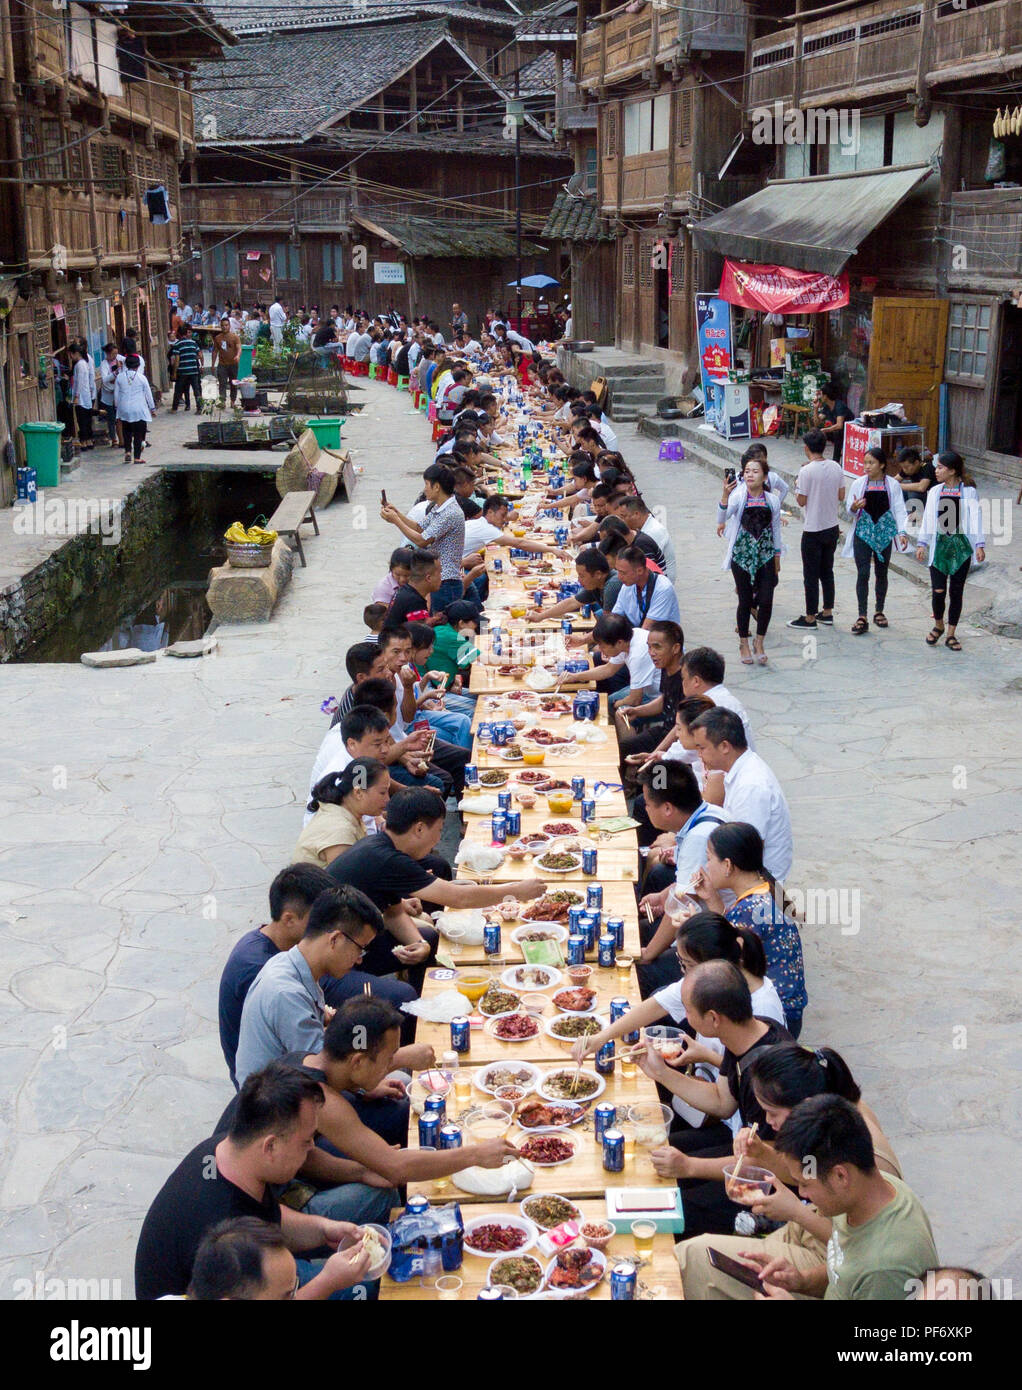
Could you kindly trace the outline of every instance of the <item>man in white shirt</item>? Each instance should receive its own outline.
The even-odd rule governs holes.
[[[714,704],[733,711],[741,718],[745,733],[747,746],[751,749],[755,747],[748,715],[743,705],[723,683],[725,671],[725,660],[721,654],[706,646],[687,651],[682,658],[682,679],[685,698],[699,697],[710,699]]]
[[[466,557],[475,554],[491,544],[522,549],[532,553],[549,554],[564,557],[567,553],[557,546],[516,537],[504,529],[509,518],[510,505],[505,497],[495,495],[487,498],[483,504],[482,515],[465,521],[464,553]]]
[[[640,496],[631,495],[620,499],[614,506],[614,512],[623,519],[631,530],[644,533],[650,537],[659,548],[664,558],[664,572],[673,586],[676,579],[676,558],[674,549],[666,526],[654,517]]]
[[[387,717],[375,708],[356,706],[339,723],[328,730],[322,741],[314,762],[309,783],[308,800],[312,799],[313,790],[319,781],[329,773],[341,773],[355,757],[371,757],[383,760],[390,750],[390,737]],[[303,821],[306,825],[314,813],[306,809]]]
[[[359,342],[361,335],[357,329],[352,329],[348,334],[345,344],[345,355],[349,358],[354,358]]]
[[[72,390],[77,432],[80,445],[83,450],[90,450],[94,448],[93,431],[93,409],[95,401],[95,369],[84,350],[74,346],[71,350],[71,358],[73,363],[72,378]]]
[[[741,718],[733,711],[720,706],[701,714],[692,724],[691,730],[696,749],[707,771],[722,771],[724,775],[724,812],[727,820],[751,824],[758,830],[764,842],[763,859],[765,868],[781,883],[792,869],[793,845],[789,808],[775,775],[759,755],[748,749]]]
[[[627,546],[617,554],[615,562],[618,576],[621,582],[621,588],[612,612],[625,616],[633,625],[647,628],[653,621],[667,619],[680,624],[680,608],[673,586],[665,575],[655,573],[647,568],[645,552],[634,546]]]
[[[268,316],[272,339],[275,347],[280,347],[282,340],[283,332],[287,322],[287,314],[279,298],[275,298],[270,307]]]
[[[579,684],[598,683],[617,678],[624,667],[628,674],[627,687],[613,692],[610,698],[614,705],[623,707],[645,703],[659,694],[660,674],[653,664],[648,647],[648,631],[616,613],[601,613],[592,632],[592,644],[602,654],[603,662],[585,671],[562,676],[562,689]]]
[[[586,413],[589,421],[593,427],[602,438],[607,449],[613,451],[618,451],[618,438],[600,407],[596,405],[590,405]]]
[[[188,325],[192,323],[194,316],[194,310],[190,304],[186,303],[178,306],[178,312],[183,324]]]
[[[521,348],[523,352],[530,354],[534,352],[534,346],[531,341],[513,329],[508,328],[504,330],[504,335],[507,341],[518,344]]]
[[[801,551],[805,597],[805,613],[787,624],[792,628],[815,629],[818,623],[832,627],[835,590],[834,561],[839,535],[838,517],[840,504],[845,498],[844,475],[841,463],[822,457],[828,439],[822,431],[814,429],[802,436],[807,462],[798,472],[795,488],[797,501],[804,511]]]

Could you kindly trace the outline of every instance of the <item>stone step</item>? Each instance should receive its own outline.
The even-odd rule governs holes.
[[[630,382],[627,388],[611,387],[610,394],[612,399],[618,401],[624,401],[629,404],[644,404],[651,403],[655,406],[658,401],[663,398],[664,392],[651,389],[639,389]]]

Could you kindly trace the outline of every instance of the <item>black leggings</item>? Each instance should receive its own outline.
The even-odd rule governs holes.
[[[749,639],[751,608],[757,608],[757,636],[762,637],[766,635],[772,614],[773,598],[777,580],[775,562],[771,559],[759,567],[754,578],[738,565],[732,562],[731,569],[738,597],[737,622],[739,637]]]
[[[820,593],[822,588],[822,611],[828,613],[833,609],[835,596],[834,561],[840,529],[836,526],[819,531],[804,531],[801,540],[801,551],[806,609],[806,617],[814,617],[820,610]]]
[[[935,622],[939,623],[944,620],[945,600],[947,595],[947,625],[954,628],[960,619],[963,605],[963,597],[966,580],[971,567],[971,558],[966,561],[949,577],[931,565],[929,570],[931,583],[932,611]]]
[[[133,455],[136,462],[141,458],[142,450],[147,430],[147,422],[143,420],[136,421],[122,421],[125,453],[133,451]]]
[[[856,589],[859,617],[867,616],[871,557],[875,576],[876,606],[875,612],[883,613],[888,588],[889,566],[893,546],[887,545],[881,556],[858,536],[853,536],[853,554],[857,572]]]

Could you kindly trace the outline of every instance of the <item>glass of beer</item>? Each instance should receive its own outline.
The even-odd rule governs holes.
[[[473,1085],[471,1073],[460,1067],[455,1076],[455,1093],[457,1102],[460,1109],[470,1104],[472,1099]]]
[[[632,975],[633,957],[626,955],[618,954],[616,957],[616,966],[619,988],[626,989],[631,985]]]
[[[634,1080],[637,1074],[637,1064],[634,1058],[623,1054],[619,1060],[619,1068],[621,1079],[627,1081]]]
[[[631,1223],[631,1231],[635,1242],[636,1252],[640,1257],[647,1257],[652,1255],[656,1230],[656,1224],[650,1220],[637,1220]]]

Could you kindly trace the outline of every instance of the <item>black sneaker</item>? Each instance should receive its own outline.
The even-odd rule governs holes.
[[[817,618],[817,622],[822,625],[830,626],[834,626],[834,618],[832,613],[826,615],[820,614]]]
[[[787,626],[790,628],[815,630],[817,626],[817,620],[810,620],[803,615],[798,616],[800,617],[788,621]]]

